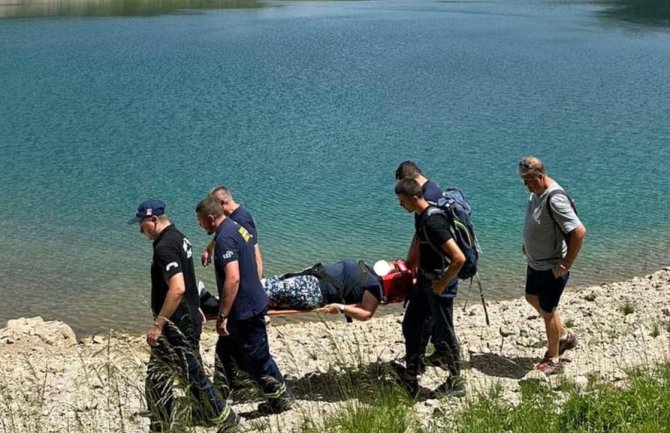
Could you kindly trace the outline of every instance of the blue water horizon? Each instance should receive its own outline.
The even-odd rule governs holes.
[[[315,263],[350,258],[371,261],[404,257],[413,232],[412,217],[400,208],[393,192],[395,167],[404,160],[415,160],[439,185],[461,187],[472,202],[477,233],[483,249],[481,275],[490,299],[520,296],[523,292],[524,260],[521,251],[522,222],[528,193],[516,174],[517,161],[526,154],[541,157],[552,176],[573,196],[589,234],[571,280],[571,287],[629,278],[669,265],[670,122],[670,33],[666,27],[615,19],[600,3],[375,1],[371,2],[285,2],[258,9],[238,9],[146,17],[0,19],[0,151],[2,155],[0,225],[0,322],[25,315],[65,321],[82,334],[110,329],[138,331],[150,323],[149,282],[151,246],[128,221],[141,200],[158,197],[166,202],[171,219],[193,242],[197,257],[208,241],[194,218],[194,206],[215,185],[225,184],[257,220],[268,275],[289,272]],[[197,276],[213,288],[213,270],[198,266]]]

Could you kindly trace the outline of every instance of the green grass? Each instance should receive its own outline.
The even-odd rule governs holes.
[[[654,338],[658,337],[660,334],[660,329],[661,327],[658,322],[655,322],[650,333],[650,336]]]
[[[413,401],[409,399],[408,395],[394,386],[393,385],[380,386],[371,401],[364,403],[356,399],[350,400],[344,403],[344,407],[326,418],[322,423],[305,418],[301,431],[303,433],[358,433],[362,432],[373,433],[404,433],[415,431],[417,424],[413,409]]]
[[[624,314],[624,316],[634,313],[636,310],[635,305],[627,301],[618,308],[618,310]]]
[[[573,386],[565,386],[566,392],[562,395],[539,384],[523,385],[521,389],[522,401],[517,407],[503,401],[495,395],[483,396],[475,401],[465,410],[456,416],[454,433],[492,433],[497,432],[536,433],[633,433],[670,432],[670,366],[666,365],[652,371],[630,373],[628,385],[622,389],[604,382],[591,382],[583,392]]]
[[[520,383],[521,402],[516,406],[508,402],[502,397],[501,388],[495,387],[472,398],[465,404],[465,408],[449,418],[436,412],[430,419],[418,419],[412,403],[398,390],[389,387],[374,394],[378,397],[364,404],[354,400],[330,415],[320,424],[306,420],[300,433],[324,433],[328,432],[345,433],[363,432],[396,433],[440,433],[446,430],[457,433],[670,433],[670,365],[664,365],[655,370],[644,372],[631,372],[626,386],[622,388],[603,382],[592,381],[582,390],[568,380],[562,380],[554,390],[549,390],[546,384],[530,381]],[[446,407],[454,406],[456,401],[447,399],[440,404]]]

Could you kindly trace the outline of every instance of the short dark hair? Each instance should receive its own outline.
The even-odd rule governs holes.
[[[407,160],[401,163],[396,170],[395,176],[396,180],[400,180],[408,178],[416,179],[418,176],[423,174],[420,168],[415,162]]]
[[[216,199],[211,196],[207,196],[207,197],[200,201],[197,205],[195,209],[196,214],[203,216],[212,216],[216,218],[220,216],[224,213],[222,205]]]
[[[415,179],[409,178],[405,178],[400,180],[396,183],[395,190],[395,194],[402,194],[408,196],[415,196],[419,198],[423,198],[423,193],[421,187]]]

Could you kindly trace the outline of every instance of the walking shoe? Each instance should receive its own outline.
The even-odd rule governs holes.
[[[464,397],[466,393],[465,384],[463,377],[459,376],[449,376],[445,382],[437,388],[436,392],[443,394],[448,397],[452,397],[457,398]]]
[[[562,364],[560,360],[554,361],[551,359],[545,359],[535,366],[534,370],[542,372],[546,375],[550,375],[555,374],[560,372],[562,368]]]
[[[569,333],[565,339],[559,340],[559,356],[564,355],[565,351],[570,350],[575,348],[578,342],[577,338],[573,333]],[[547,350],[544,355],[543,360],[549,359]]]

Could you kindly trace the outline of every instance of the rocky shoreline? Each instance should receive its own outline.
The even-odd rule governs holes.
[[[568,361],[561,375],[547,378],[530,371],[544,353],[543,324],[538,315],[521,299],[488,303],[491,326],[486,327],[482,307],[471,300],[465,311],[460,305],[455,314],[455,323],[462,346],[468,392],[472,396],[495,385],[502,387],[504,399],[518,401],[519,381],[530,378],[546,381],[550,387],[559,377],[566,377],[581,387],[592,377],[616,383],[626,379],[626,371],[670,360],[670,271],[669,267],[644,277],[566,291],[560,309],[565,324],[580,338],[578,347],[564,356]],[[45,322],[40,318],[10,320],[0,332],[0,432],[12,433],[34,431],[53,432],[68,431],[147,432],[147,419],[142,417],[144,374],[148,353],[144,337],[113,333],[88,337],[79,342],[70,327],[61,322]],[[247,423],[242,431],[298,431],[304,418],[316,419],[343,405],[345,401],[331,397],[321,384],[333,382],[343,370],[360,371],[401,358],[404,354],[400,325],[401,313],[383,315],[365,323],[346,324],[345,320],[280,324],[269,327],[271,349],[284,374],[295,384],[298,405],[285,415],[263,417]],[[458,405],[451,401],[427,398],[415,404],[419,415],[439,410],[454,410]],[[216,333],[208,325],[201,343],[203,358],[211,370]],[[422,386],[433,389],[445,380],[446,372],[431,368],[421,379]],[[233,405],[239,412],[252,414],[256,401]]]

